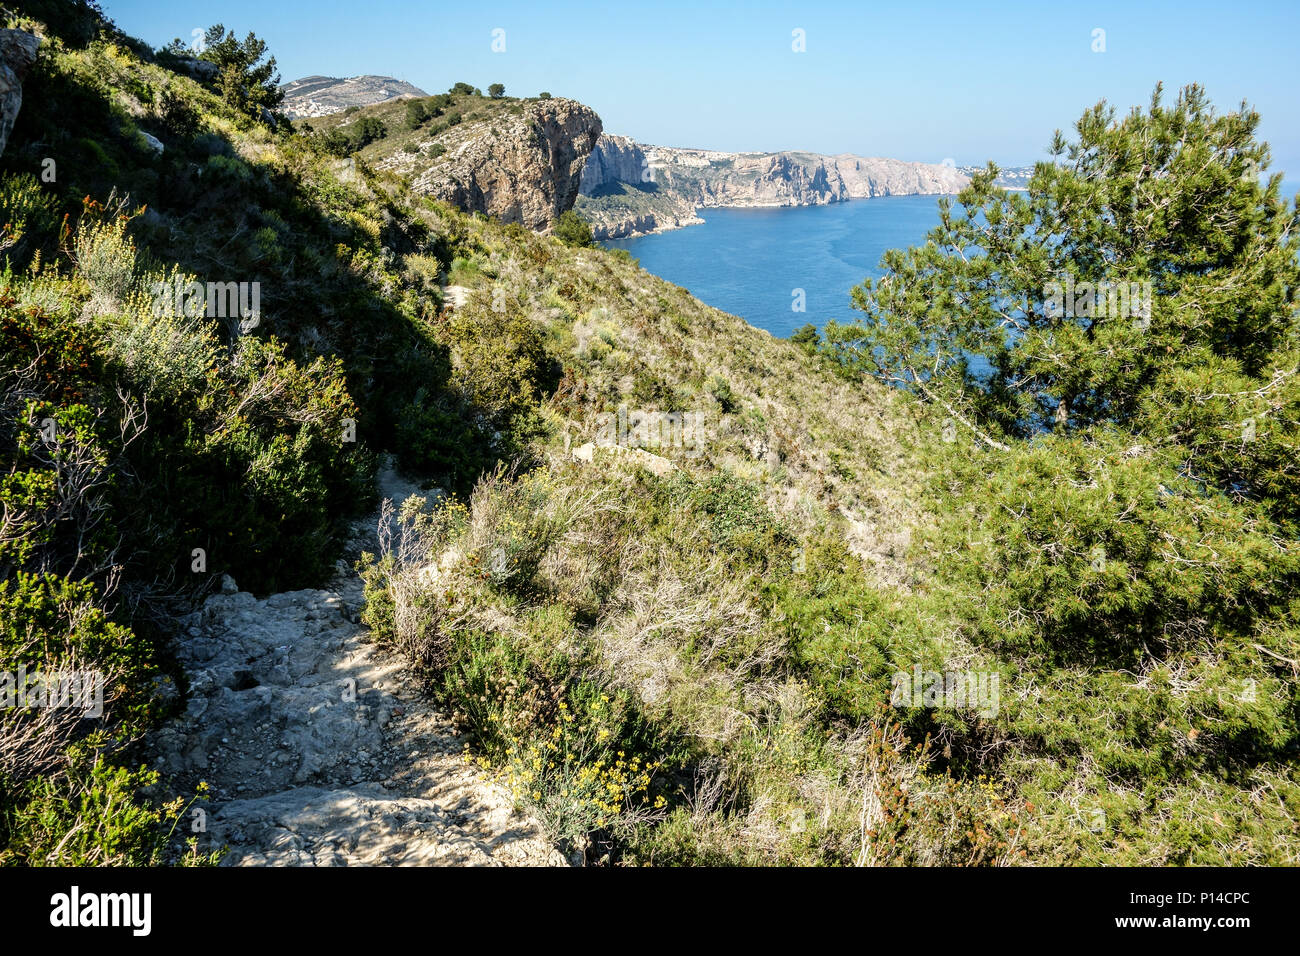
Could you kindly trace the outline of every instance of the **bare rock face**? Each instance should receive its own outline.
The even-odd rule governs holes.
[[[870,198],[878,196],[905,195],[955,194],[969,184],[969,177],[954,166],[908,162],[892,159],[856,157],[847,153],[830,158],[835,172],[844,184],[849,198]]]
[[[782,152],[773,154],[737,155],[730,162],[728,174],[713,176],[682,176],[687,185],[696,185],[699,190],[699,204],[705,206],[750,206],[819,205],[848,199],[848,191],[832,165],[829,170],[825,158],[812,154]]]
[[[210,82],[215,80],[221,68],[215,63],[188,56],[180,58],[177,62],[177,66],[193,78],[202,82]]]
[[[628,137],[608,134],[602,134],[589,156],[582,172],[580,191],[582,195],[592,195],[603,186],[618,183],[632,184],[642,182],[644,177],[649,175],[649,162],[644,149]]]
[[[693,205],[677,198],[665,197],[650,208],[629,212],[612,214],[606,209],[591,210],[581,196],[575,206],[579,215],[591,225],[593,239],[600,240],[646,235],[705,222],[696,213]]]
[[[521,105],[519,112],[503,114],[489,121],[457,125],[438,139],[447,151],[440,162],[416,176],[413,188],[471,212],[480,212],[508,223],[519,223],[533,230],[545,230],[556,217],[573,207],[579,191],[582,170],[601,132],[601,121],[593,110],[573,100],[555,98]]]
[[[41,40],[31,33],[12,29],[0,30],[0,154],[4,149],[22,104],[22,81],[35,60]]]

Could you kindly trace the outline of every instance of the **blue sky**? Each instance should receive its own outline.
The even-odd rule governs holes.
[[[1023,164],[1039,160],[1054,128],[1068,128],[1084,109],[1102,97],[1122,108],[1147,103],[1157,79],[1171,92],[1189,82],[1202,82],[1221,111],[1247,101],[1263,114],[1261,134],[1273,147],[1274,167],[1300,179],[1300,59],[1295,52],[1300,3],[970,3],[721,4],[705,2],[631,3],[422,3],[404,0],[286,2],[282,0],[103,0],[104,11],[126,31],[157,46],[218,20],[242,35],[251,29],[268,42],[285,80],[312,74],[344,76],[372,73],[396,76],[435,93],[462,79],[482,88],[501,81],[512,95],[532,95],[542,90],[579,99],[601,114],[606,130],[655,144],[735,150],[805,149],[825,153],[845,152],[935,162]],[[505,30],[505,52],[492,52],[492,30]],[[792,51],[792,30],[804,30],[806,52]],[[1105,30],[1105,52],[1093,52],[1095,29]]]

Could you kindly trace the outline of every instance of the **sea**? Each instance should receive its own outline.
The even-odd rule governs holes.
[[[849,322],[858,314],[850,308],[850,290],[866,278],[883,275],[878,263],[886,250],[924,243],[926,233],[938,223],[938,196],[900,196],[855,200],[821,206],[761,208],[713,208],[698,210],[704,223],[652,235],[604,242],[607,247],[626,249],[646,270],[682,287],[707,304],[746,319],[751,324],[782,338],[809,322],[820,328],[830,319]],[[1293,198],[1300,189],[1300,181],[1283,182],[1282,194]]]

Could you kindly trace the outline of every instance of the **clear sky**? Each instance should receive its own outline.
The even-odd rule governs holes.
[[[1300,57],[1295,52],[1300,2],[1068,2],[841,2],[795,4],[508,2],[419,3],[414,0],[101,0],[104,9],[125,31],[158,46],[215,22],[265,38],[286,81],[308,75],[389,74],[436,93],[463,79],[481,88],[500,81],[513,96],[548,91],[580,100],[598,111],[607,130],[653,144],[739,150],[802,149],[829,154],[844,152],[933,162],[1027,164],[1041,158],[1054,128],[1068,128],[1083,110],[1103,97],[1122,108],[1146,104],[1158,79],[1171,95],[1186,82],[1201,82],[1222,112],[1247,101],[1263,114],[1261,134],[1273,147],[1274,168],[1300,179]],[[504,52],[492,51],[495,29],[504,30]],[[794,30],[803,30],[806,50],[794,53]],[[1093,52],[1097,29],[1104,30],[1104,52]]]

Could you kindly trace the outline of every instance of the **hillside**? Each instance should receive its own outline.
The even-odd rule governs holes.
[[[284,111],[290,119],[325,116],[353,107],[369,106],[396,99],[422,98],[428,94],[409,83],[386,76],[363,75],[349,78],[310,76],[283,84],[280,88],[284,95]]]
[[[599,116],[582,104],[549,95],[527,100],[483,95],[460,83],[447,94],[349,111],[299,126],[319,136],[325,148],[339,155],[354,155],[379,169],[400,174],[420,193],[509,222],[521,223],[532,229],[544,229],[573,206],[578,193],[581,170],[601,130]]]
[[[205,84],[68,0],[84,16],[6,22],[43,40],[0,164],[6,268],[0,300],[1,636],[4,657],[30,669],[91,668],[107,676],[104,714],[80,720],[34,706],[0,712],[0,862],[78,864],[505,861],[669,865],[1274,865],[1300,862],[1297,681],[1300,386],[1295,338],[1296,212],[1233,165],[1260,153],[1245,119],[1210,120],[1192,93],[1163,133],[1096,122],[1070,163],[1034,170],[1035,209],[1061,197],[1061,220],[1035,231],[1030,204],[977,172],[928,246],[888,254],[888,278],[853,291],[866,322],[778,339],[646,272],[628,255],[529,230],[561,210],[601,129],[594,113],[571,100],[491,98],[457,86],[405,120],[412,99],[272,128],[253,90]],[[1167,269],[1148,323],[1116,322],[1084,334],[1044,308],[1031,311],[1022,353],[992,330],[1059,270],[1127,260],[1142,230]],[[679,150],[665,178],[717,198],[760,197],[794,182],[832,196],[825,157],[760,158],[717,180],[726,160]],[[1114,187],[1104,206],[1120,218],[1063,244],[1083,190]],[[534,205],[511,201],[497,158],[527,159]],[[1006,379],[982,392],[966,361],[976,347],[993,351]],[[221,309],[216,284],[258,284],[258,308]],[[201,805],[212,824],[202,833],[173,825]],[[439,792],[471,795],[467,816],[437,804]],[[1132,183],[1167,194],[1148,209],[1133,202]],[[1115,182],[1088,164],[1130,164]],[[1144,158],[1128,136],[1170,147]],[[429,193],[467,190],[460,209]],[[853,189],[886,188],[865,173]]]
[[[737,153],[643,145],[626,137],[604,134],[597,143],[583,171],[579,214],[591,222],[595,238],[616,238],[657,231],[697,222],[696,208],[814,205],[892,195],[953,195],[969,183],[969,177],[954,167],[848,155],[826,156],[807,152]]]

